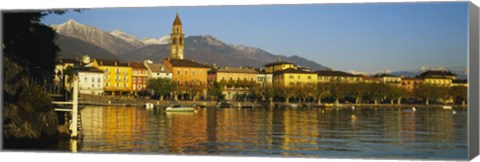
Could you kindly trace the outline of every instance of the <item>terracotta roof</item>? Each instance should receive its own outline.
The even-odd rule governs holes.
[[[79,70],[79,72],[87,72],[100,73],[104,73],[103,71],[94,67],[80,67]]]
[[[390,75],[392,74],[381,73],[383,74],[376,74],[372,77],[399,77],[401,76]]]
[[[147,66],[146,68],[145,66],[143,63],[135,62],[131,62],[130,64],[133,69],[143,69],[147,70]]]
[[[176,59],[169,59],[170,64],[172,64],[172,66],[177,67],[191,67],[206,68],[210,68],[209,66],[198,63],[190,60]]]
[[[362,76],[355,75],[348,73],[340,71],[323,70],[317,70],[319,71],[314,71],[320,76],[343,76],[356,77],[360,77]]]
[[[179,17],[178,12],[177,14],[174,21],[173,25],[182,25],[182,24]]]
[[[401,79],[404,80],[423,80],[419,78],[414,78],[406,77]]]
[[[292,73],[307,74],[317,74],[314,72],[301,70],[299,69],[288,68],[288,69],[283,70],[274,72],[273,74],[277,74]]]
[[[148,67],[152,72],[157,73],[161,72],[164,73],[171,73],[171,72],[165,65],[161,64],[148,64],[145,66],[149,66]]]
[[[270,66],[272,66],[284,64],[294,64],[292,63],[283,61],[281,62],[275,62],[264,65],[265,67]]]
[[[449,71],[441,70],[437,70],[433,71],[427,71],[419,75],[422,77],[443,77],[452,76],[456,76],[456,75]]]
[[[466,84],[467,82],[467,80],[465,79],[456,79],[452,80],[452,83],[457,83],[457,84],[461,83]]]
[[[234,73],[257,73],[257,71],[256,70],[252,68],[242,67],[221,67],[221,68],[214,70],[211,71],[213,72],[217,72]]]
[[[122,63],[117,60],[111,60],[101,59],[97,59],[97,63],[101,66],[129,66],[128,63]]]

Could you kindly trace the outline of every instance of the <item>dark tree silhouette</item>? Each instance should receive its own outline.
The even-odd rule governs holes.
[[[2,45],[4,56],[17,60],[26,61],[32,77],[39,79],[50,81],[53,77],[54,65],[59,48],[57,46],[54,42],[57,34],[51,28],[41,23],[40,21],[42,17],[50,13],[62,14],[62,11],[31,11],[27,12],[4,12],[3,15],[3,45]]]

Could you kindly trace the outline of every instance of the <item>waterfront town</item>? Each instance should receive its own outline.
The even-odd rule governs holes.
[[[63,88],[71,89],[70,79],[73,75],[74,69],[78,69],[79,93],[87,95],[138,97],[154,97],[160,99],[179,100],[198,100],[271,101],[285,101],[288,105],[291,99],[299,103],[306,102],[322,104],[322,99],[333,99],[331,103],[349,102],[357,104],[364,103],[395,103],[400,104],[402,100],[408,103],[415,103],[422,102],[428,105],[430,101],[446,104],[460,104],[465,105],[467,84],[467,79],[458,79],[452,72],[445,70],[429,70],[415,77],[397,76],[385,73],[371,75],[355,74],[329,69],[325,70],[311,71],[309,67],[304,67],[285,61],[279,56],[277,61],[266,64],[263,68],[241,67],[217,67],[215,63],[211,64],[197,62],[193,60],[184,59],[184,37],[181,20],[177,12],[172,28],[169,57],[162,60],[146,60],[142,62],[121,62],[117,60],[93,59],[87,54],[80,58],[74,59],[58,59],[55,69],[55,76],[53,81],[57,89]]]
[[[261,56],[248,51],[232,50],[235,44],[226,45],[210,37],[194,36],[187,26],[199,26],[182,24],[180,15],[160,8],[154,14],[137,14],[143,17],[153,16],[158,23],[161,14],[165,16],[166,36],[144,40],[168,40],[158,44],[145,44],[137,48],[113,34],[121,31],[106,32],[94,26],[80,25],[73,20],[81,17],[62,15],[69,20],[60,25],[41,20],[47,15],[60,17],[63,11],[43,11],[27,13],[10,12],[4,14],[3,63],[3,149],[28,149],[76,152],[141,153],[206,155],[231,155],[280,157],[415,158],[433,158],[464,159],[468,153],[468,104],[467,89],[472,87],[467,80],[468,72],[460,72],[464,64],[457,65],[450,60],[433,64],[421,59],[415,60],[419,64],[408,64],[415,52],[402,54],[381,52],[377,55],[399,56],[406,59],[402,62],[392,58],[372,62],[389,62],[371,69],[375,70],[387,67],[403,70],[420,65],[446,68],[423,68],[417,71],[360,73],[351,71],[367,71],[356,66],[341,67],[347,65],[369,66],[358,58],[364,53],[354,52],[355,56],[341,55],[341,58],[354,58],[355,64],[322,59],[330,56],[323,50],[319,59],[305,51],[302,56],[322,61],[327,67],[305,58],[263,52]],[[108,16],[122,17],[122,21],[141,26],[121,16],[129,9],[108,9]],[[104,24],[113,24],[108,17],[97,18],[106,12],[96,13],[93,8],[80,16],[93,15]],[[193,18],[201,20],[205,26],[215,26],[200,19],[207,17],[194,14]],[[460,59],[461,50],[445,54]],[[155,33],[160,33],[158,27],[148,26]],[[239,55],[249,55],[249,59],[237,59]],[[367,51],[375,54],[376,45]],[[399,62],[402,66],[392,65],[391,60]],[[257,13],[264,13],[266,8],[257,9]],[[142,13],[143,9],[131,9],[138,13]],[[186,13],[182,20],[190,20]],[[415,48],[411,46],[399,45],[403,48]],[[220,59],[214,58],[239,53]],[[466,13],[463,6],[458,12]],[[71,37],[66,33],[72,33],[78,37]],[[214,7],[203,11],[215,11]],[[291,22],[281,18],[282,23]],[[410,7],[404,12],[411,13]],[[316,35],[307,30],[308,35]],[[294,53],[281,48],[286,53]],[[355,69],[350,71],[336,69]]]

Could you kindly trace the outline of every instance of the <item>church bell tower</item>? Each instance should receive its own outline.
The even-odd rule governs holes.
[[[182,24],[179,17],[178,10],[175,19],[173,23],[172,32],[170,35],[171,42],[170,47],[170,58],[175,59],[183,59],[184,57],[184,35],[182,29]]]

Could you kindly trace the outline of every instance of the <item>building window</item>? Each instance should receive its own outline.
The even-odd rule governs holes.
[[[177,70],[177,75],[180,75],[180,70]]]
[[[185,70],[185,75],[189,74],[188,73],[188,70]]]
[[[124,87],[127,87],[127,84],[124,84]]]
[[[95,78],[93,76],[92,78],[92,82],[95,82]]]
[[[188,81],[184,81],[184,85],[188,85]]]
[[[295,77],[292,75],[290,75],[289,78],[292,79]]]
[[[309,81],[311,78],[311,76],[308,76]]]
[[[136,83],[136,77],[133,77],[133,83]]]
[[[202,75],[202,70],[199,70],[199,75]]]
[[[116,83],[116,87],[119,87],[119,83]]]
[[[195,70],[192,70],[192,75],[195,76]]]

